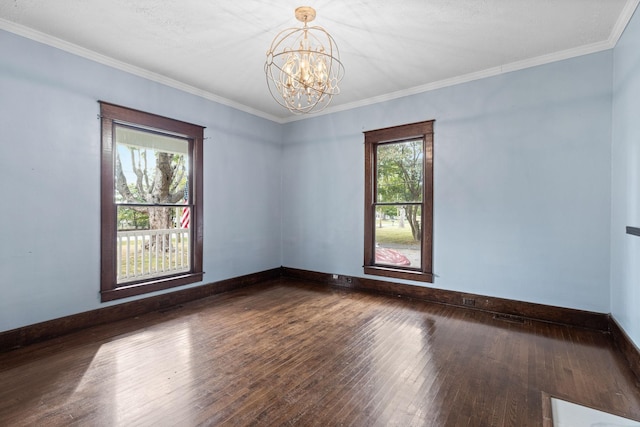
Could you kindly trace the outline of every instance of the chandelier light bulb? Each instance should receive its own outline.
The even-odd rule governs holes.
[[[344,67],[340,60],[338,48],[333,38],[324,28],[317,26],[308,27],[308,23],[315,19],[315,10],[310,7],[304,6],[296,9],[295,14],[296,18],[304,24],[302,28],[289,28],[282,31],[276,36],[267,52],[267,59],[265,65],[265,72],[270,93],[279,104],[296,114],[302,114],[320,111],[327,107],[334,95],[339,94],[340,90],[338,85],[344,74]]]

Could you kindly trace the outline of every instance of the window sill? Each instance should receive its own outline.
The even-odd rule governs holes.
[[[144,281],[144,282],[125,284],[110,290],[101,291],[101,302],[106,302],[128,297],[135,296],[162,290],[202,281],[203,277],[203,272],[198,273],[190,273]]]
[[[390,267],[372,266],[364,266],[364,273],[367,274],[409,280],[433,283],[433,274],[425,272],[417,271],[403,270]]]

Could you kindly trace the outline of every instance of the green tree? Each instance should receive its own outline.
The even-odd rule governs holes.
[[[138,147],[127,146],[128,152],[135,177],[135,182],[129,184],[123,169],[119,151],[116,151],[116,190],[121,200],[129,203],[162,204],[171,204],[179,202],[184,196],[184,190],[186,183],[186,160],[184,155],[164,152]],[[174,213],[175,209],[170,207],[148,206],[132,206],[131,209],[146,215],[150,229],[168,229],[173,227]],[[149,156],[153,156],[154,162],[149,161]]]
[[[117,219],[121,229],[149,229],[149,218],[147,212],[138,209],[130,208],[120,207],[117,212],[118,217]]]
[[[410,226],[414,240],[419,241],[421,237],[420,207],[416,205],[401,203],[405,202],[421,202],[423,190],[423,159],[422,140],[411,140],[402,142],[379,145],[377,151],[377,194],[379,203],[395,203],[397,207],[404,207],[407,221]]]

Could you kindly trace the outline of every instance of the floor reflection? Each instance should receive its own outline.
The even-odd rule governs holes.
[[[434,362],[430,341],[435,328],[435,321],[417,312],[409,310],[400,310],[397,316],[376,319],[373,329],[375,330],[373,344],[371,348],[371,360],[374,367],[369,384],[371,401],[364,410],[366,414],[374,412],[381,425],[402,423],[402,425],[421,425],[438,418],[439,405],[437,399],[440,386],[434,371],[437,367]]]
[[[191,424],[191,405],[194,379],[192,373],[192,340],[190,325],[186,322],[176,322],[169,326],[165,324],[160,328],[153,327],[126,335],[105,343],[101,346],[76,389],[76,393],[90,395],[92,404],[100,415],[99,418],[108,425],[161,424],[177,425],[181,423]]]

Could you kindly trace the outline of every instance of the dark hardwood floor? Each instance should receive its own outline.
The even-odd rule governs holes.
[[[640,386],[621,355],[614,348],[608,333],[528,321],[521,323],[494,319],[489,313],[435,304],[320,287],[281,278],[273,282],[198,300],[175,308],[93,328],[0,354],[0,426],[88,425],[93,426],[289,425],[302,426],[542,426],[542,393],[640,420]]]

